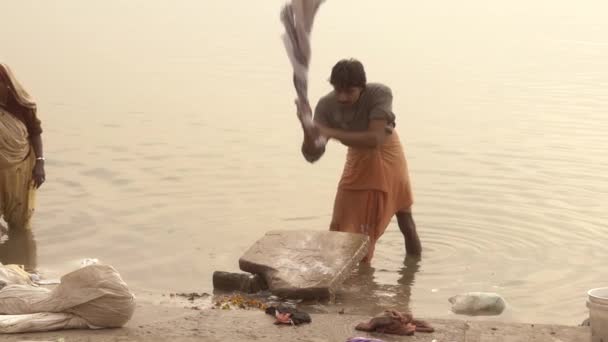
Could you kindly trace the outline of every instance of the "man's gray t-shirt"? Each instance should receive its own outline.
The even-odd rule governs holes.
[[[395,127],[395,116],[392,110],[392,93],[390,88],[382,84],[376,83],[368,83],[360,96],[359,100],[352,106],[345,106],[340,104],[337,100],[335,91],[330,92],[319,100],[315,109],[314,120],[325,126],[336,129],[341,129],[349,131],[364,131],[368,129],[370,120],[379,119],[385,119],[391,126]]]

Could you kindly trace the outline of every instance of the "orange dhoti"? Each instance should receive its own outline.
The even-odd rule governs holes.
[[[409,211],[413,201],[406,159],[397,132],[393,131],[386,139],[382,145],[376,148],[349,148],[343,172],[335,198],[333,214],[330,230],[364,234],[370,237],[370,245],[368,253],[362,262],[370,262],[373,256],[376,242],[385,231],[393,216],[399,211]]]

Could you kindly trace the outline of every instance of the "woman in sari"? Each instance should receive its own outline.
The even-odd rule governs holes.
[[[18,81],[8,66],[0,63],[0,217],[7,222],[9,229],[19,229],[28,228],[30,219],[33,213],[35,192],[45,181],[45,176],[43,150],[41,134],[42,130],[40,121],[36,114],[36,104]]]

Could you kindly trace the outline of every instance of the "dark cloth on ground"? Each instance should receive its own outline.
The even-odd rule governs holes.
[[[275,317],[275,324],[284,324],[299,325],[305,323],[311,323],[311,318],[309,314],[298,309],[280,305],[276,306],[270,306],[264,311],[271,316]]]
[[[382,333],[400,335],[412,335],[416,332],[434,332],[434,328],[432,328],[430,324],[424,321],[414,319],[410,313],[403,313],[393,310],[387,310],[382,314],[373,318],[368,322],[363,322],[358,324],[355,329],[361,331]]]

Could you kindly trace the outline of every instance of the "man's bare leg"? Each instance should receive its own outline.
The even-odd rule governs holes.
[[[412,256],[420,256],[422,248],[420,240],[416,230],[416,226],[412,216],[412,213],[408,211],[401,211],[396,213],[397,218],[399,227],[404,237],[406,253]]]

